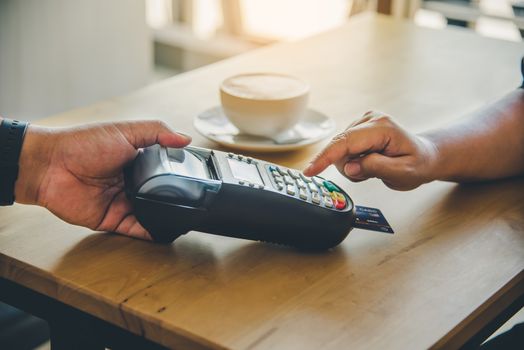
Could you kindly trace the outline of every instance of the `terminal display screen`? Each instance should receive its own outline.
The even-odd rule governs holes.
[[[257,167],[255,164],[241,161],[235,159],[227,158],[232,174],[236,179],[241,180],[259,185],[264,185],[264,184]]]

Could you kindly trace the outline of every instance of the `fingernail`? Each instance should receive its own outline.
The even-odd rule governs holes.
[[[176,133],[182,136],[188,140],[188,141],[192,141],[192,137],[189,135],[185,133],[179,132]]]
[[[303,173],[307,173],[313,168],[313,164],[311,162],[303,171]]]
[[[348,176],[354,176],[358,175],[361,171],[361,167],[360,163],[356,162],[349,162],[345,165],[344,170],[345,174]]]

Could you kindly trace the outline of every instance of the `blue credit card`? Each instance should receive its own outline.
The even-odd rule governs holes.
[[[394,232],[392,228],[387,221],[384,216],[379,209],[367,207],[359,206],[355,206],[355,211],[356,217],[353,227],[357,228],[382,232],[393,234]]]

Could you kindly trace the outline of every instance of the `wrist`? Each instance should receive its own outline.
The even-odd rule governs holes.
[[[26,131],[25,137],[23,142],[19,160],[19,169],[18,178],[15,184],[15,200],[17,203],[30,204],[38,204],[39,195],[51,158],[53,146],[52,133],[49,129],[33,125],[29,125]]]
[[[422,147],[424,155],[424,161],[425,165],[422,174],[423,182],[428,183],[440,179],[440,173],[442,169],[442,165],[441,154],[438,144],[430,135],[420,134],[422,135],[417,135]]]

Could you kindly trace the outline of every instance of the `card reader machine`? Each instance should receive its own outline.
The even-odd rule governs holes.
[[[332,182],[320,177],[307,177],[295,170],[236,154],[189,146],[182,149],[166,148],[157,145],[142,149],[132,165],[125,170],[126,194],[133,204],[136,218],[151,234],[155,241],[166,243],[171,242],[181,235],[194,230],[220,235],[281,244],[308,249],[326,249],[337,245],[348,235],[354,221],[355,211],[351,198]]]

